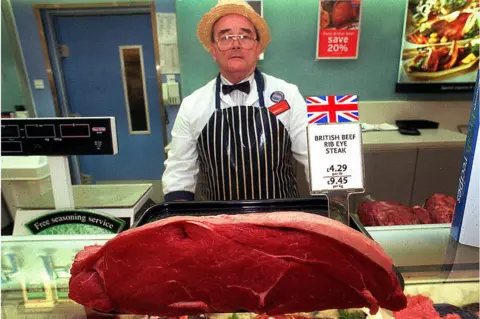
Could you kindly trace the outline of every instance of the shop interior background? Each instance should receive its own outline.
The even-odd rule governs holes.
[[[457,131],[459,125],[465,125],[470,111],[473,93],[424,94],[420,93],[400,94],[395,92],[406,2],[395,0],[368,0],[362,2],[362,19],[358,59],[348,60],[325,60],[315,61],[315,52],[318,8],[318,0],[302,0],[302,6],[292,0],[264,0],[263,13],[272,33],[272,41],[259,64],[261,70],[297,85],[304,96],[326,94],[330,95],[355,94],[359,95],[361,120],[367,123],[391,123],[400,118],[424,118],[439,122],[441,128]],[[2,0],[2,112],[14,111],[14,105],[25,105],[31,116],[48,117],[56,115],[53,97],[49,82],[37,24],[32,5],[58,3],[58,0]],[[180,84],[181,99],[214,77],[218,69],[209,55],[201,46],[196,37],[196,26],[202,15],[218,1],[214,0],[190,1],[184,0],[154,0],[156,12],[176,13],[177,23],[180,74],[173,75]],[[168,122],[164,124],[168,141],[179,105],[155,105],[151,103],[150,107],[165,108]],[[153,183],[155,198],[160,202],[162,198],[160,180],[156,178],[148,181]],[[139,182],[134,180],[114,180],[101,183],[128,183]],[[36,80],[44,81],[44,89],[38,89],[33,85]],[[163,148],[168,146],[159,141],[151,147]],[[83,3],[109,3],[108,1],[94,0]],[[75,3],[78,1],[68,0],[61,4]],[[162,81],[166,83],[166,74],[162,74]],[[163,162],[158,163],[163,172]]]

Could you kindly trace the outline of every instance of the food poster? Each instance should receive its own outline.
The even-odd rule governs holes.
[[[320,0],[319,5],[317,43],[316,59],[356,59],[358,55],[360,28],[361,4],[361,0],[341,0],[337,1],[331,0]]]
[[[407,4],[404,30],[397,85],[397,92],[431,92],[454,91],[473,91],[476,75],[479,68],[480,20],[480,0],[408,0]]]

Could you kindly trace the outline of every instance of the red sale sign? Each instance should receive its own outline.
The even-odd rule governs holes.
[[[319,7],[317,47],[316,59],[354,59],[358,57],[358,53],[360,26],[361,0],[320,0]]]

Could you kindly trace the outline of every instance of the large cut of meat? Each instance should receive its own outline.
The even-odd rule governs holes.
[[[366,201],[357,206],[357,213],[361,222],[366,226],[385,226],[402,225],[421,224],[452,223],[453,215],[455,208],[455,199],[445,194],[435,193],[425,201],[424,207],[417,206],[409,207],[393,201]]]
[[[364,235],[336,221],[314,214],[294,212],[252,214],[197,217],[171,217],[123,232],[102,246],[89,246],[77,254],[71,269],[69,297],[80,304],[106,312],[114,311],[122,313],[164,316],[194,315],[204,313],[230,313],[242,310],[253,313],[275,315],[279,314],[337,309],[370,307],[372,313],[376,313],[379,307],[398,311],[406,306],[406,300],[397,277],[392,269],[392,261],[378,244]]]
[[[366,226],[382,226],[403,225],[418,224],[420,223],[418,217],[412,213],[410,207],[401,204],[396,202],[378,201],[368,201],[360,204],[357,208],[357,213],[361,222]]]
[[[454,198],[450,196],[440,193],[436,193],[429,197],[426,201],[424,206],[429,213],[431,218],[434,223],[451,223],[452,221],[456,202]]]

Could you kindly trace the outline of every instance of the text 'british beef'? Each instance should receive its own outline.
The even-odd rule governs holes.
[[[90,246],[78,253],[72,266],[69,297],[80,304],[106,312],[115,311],[122,313],[167,316],[191,315],[203,313],[245,311],[270,315],[321,310],[369,307],[372,313],[376,313],[379,306],[396,311],[406,307],[406,298],[402,291],[398,279],[392,269],[392,262],[379,245],[362,234],[338,222],[313,214],[293,212],[211,216],[205,217],[171,217],[137,228],[125,231],[102,246]]]

